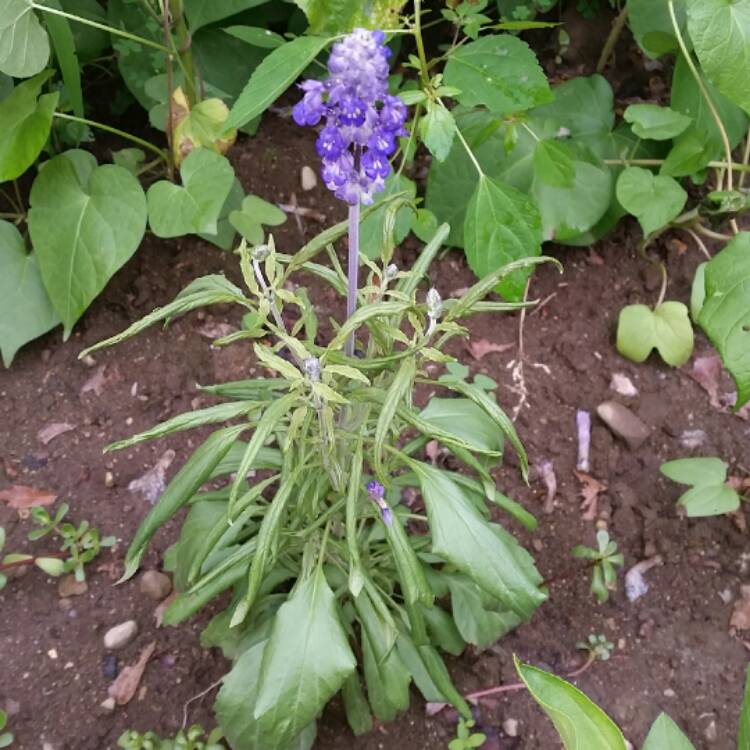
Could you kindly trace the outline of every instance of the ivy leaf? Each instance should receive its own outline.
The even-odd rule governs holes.
[[[480,279],[512,261],[541,254],[541,217],[533,201],[522,192],[482,174],[468,207],[464,230],[464,245],[469,265]],[[499,286],[499,291],[507,299],[513,301],[522,299],[527,277],[531,274],[531,269],[519,269],[504,279]]]
[[[425,116],[419,122],[420,134],[424,143],[436,159],[441,162],[445,160],[449,153],[454,139],[456,127],[455,119],[450,111],[442,105],[430,99],[426,104],[427,111]]]
[[[149,223],[152,231],[159,237],[165,238],[194,233],[216,234],[218,218],[234,181],[234,172],[229,162],[222,156],[208,149],[200,148],[192,151],[183,162],[180,169],[182,187],[165,180],[157,182],[150,187],[147,194]]]
[[[525,111],[553,99],[547,79],[530,47],[518,37],[507,34],[500,34],[485,37],[460,47],[450,55],[444,71],[444,83],[461,91],[455,98],[465,106],[485,106],[493,113],[501,116]]]
[[[53,115],[59,96],[59,92],[39,96],[43,83],[52,76],[52,71],[47,71],[17,85],[7,97],[0,102],[0,130],[3,134],[0,144],[0,182],[15,179],[24,173],[37,159],[49,136]]]
[[[684,484],[691,485],[691,489],[682,495],[678,501],[686,510],[689,517],[713,516],[737,510],[741,502],[736,491],[726,483],[728,465],[717,458],[700,458],[680,459],[664,463],[660,468],[661,473],[674,481]]]
[[[307,36],[295,39],[272,51],[255,70],[232,108],[225,126],[228,129],[240,127],[264,112],[295,80],[318,54],[330,41],[329,37]]]
[[[286,214],[276,206],[254,195],[248,195],[242,200],[241,210],[232,211],[229,215],[229,221],[232,227],[237,231],[252,245],[258,245],[264,243],[265,235],[263,225],[276,226],[283,224],[286,220]]]
[[[0,72],[16,78],[26,78],[41,72],[47,64],[50,54],[50,47],[48,35],[35,14],[30,0],[0,0]]]
[[[564,143],[553,139],[543,139],[538,142],[534,150],[534,176],[543,184],[559,188],[568,188],[574,185],[576,173],[576,166],[572,155]]]
[[[702,67],[708,77],[720,92],[750,114],[750,94],[747,83],[750,78],[750,2],[746,0],[689,0],[687,5],[689,34]]]
[[[226,251],[231,251],[236,235],[236,231],[229,221],[229,217],[232,212],[241,210],[243,201],[245,194],[240,182],[235,178],[229,193],[225,200],[219,215],[217,223],[217,232],[213,234],[201,233],[198,235],[203,239]]]
[[[637,218],[645,235],[648,236],[667,225],[680,214],[687,201],[687,193],[674,178],[663,175],[655,175],[648,170],[638,167],[628,167],[622,171],[617,181],[616,190],[617,199],[626,210]]]
[[[114,165],[97,166],[95,157],[85,151],[73,150],[55,157],[43,165],[31,188],[28,226],[44,283],[53,305],[63,322],[67,337],[73,325],[114,274],[135,252],[144,234],[146,222],[146,199],[136,178],[124,168]]]
[[[627,107],[623,115],[626,122],[630,123],[633,132],[638,138],[654,140],[668,140],[674,138],[684,132],[692,122],[691,118],[668,107],[651,104],[634,104]]]
[[[743,232],[738,235],[704,267],[706,297],[698,319],[699,324],[721,355],[724,363],[737,384],[738,396],[735,408],[740,409],[750,398],[750,307],[748,303],[750,296],[750,233]]]
[[[667,301],[653,309],[641,304],[626,306],[621,310],[618,323],[616,347],[619,353],[636,363],[644,362],[655,347],[664,361],[674,367],[679,367],[686,363],[692,354],[694,343],[694,336],[687,307],[679,302]]]
[[[34,254],[27,254],[22,237],[17,228],[9,222],[0,220],[0,267],[4,270],[0,277],[0,350],[5,368],[10,366],[17,351],[26,343],[45,333],[57,325],[60,321],[51,304],[43,284]]]
[[[529,665],[521,663],[516,657],[515,664],[518,674],[535,700],[553,722],[566,750],[626,750],[625,741],[619,729],[606,713],[579,690],[561,678]]]
[[[181,87],[177,87],[173,93],[173,126],[172,147],[175,163],[178,167],[185,157],[194,150],[201,147],[210,149],[220,154],[224,154],[234,142],[236,137],[236,130],[225,131],[224,127],[229,111],[225,103],[220,99],[215,97],[202,100],[191,108]]]

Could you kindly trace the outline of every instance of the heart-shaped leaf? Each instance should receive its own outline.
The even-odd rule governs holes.
[[[691,489],[682,495],[678,501],[686,510],[689,517],[713,516],[737,510],[741,502],[736,491],[726,483],[727,464],[717,458],[700,458],[680,459],[664,463],[660,468],[662,474],[679,483],[691,485]]]
[[[638,167],[627,167],[619,176],[616,188],[617,199],[626,210],[637,218],[646,236],[663,227],[680,214],[687,200],[687,193],[674,178],[663,175],[655,175],[648,170]]]
[[[518,37],[507,34],[487,36],[460,47],[450,55],[444,73],[445,84],[459,89],[461,93],[456,95],[457,101],[466,106],[483,105],[498,116],[526,111],[538,105],[551,101],[553,97],[547,79],[530,47]]]
[[[3,271],[0,275],[0,349],[4,365],[9,367],[18,349],[29,341],[41,335],[60,323],[60,321],[51,304],[43,284],[35,256],[26,252],[22,236],[14,225],[5,221],[0,221],[0,267]]]
[[[193,233],[216,234],[218,218],[234,181],[234,172],[229,162],[222,156],[206,148],[200,148],[192,151],[183,162],[180,169],[182,187],[165,180],[157,182],[149,188],[147,195],[149,223],[153,233],[162,238],[175,237]]]
[[[626,306],[621,310],[618,323],[616,347],[619,353],[631,360],[639,363],[646,360],[655,347],[664,361],[675,368],[686,363],[692,354],[694,343],[694,336],[687,307],[679,302],[667,301],[653,309],[641,304]]]
[[[59,97],[59,92],[39,96],[43,84],[52,75],[51,71],[47,71],[19,84],[0,104],[0,131],[3,135],[0,141],[0,182],[16,179],[30,167],[39,155],[49,136],[53,113]]]
[[[563,142],[550,139],[544,139],[537,142],[534,152],[533,161],[535,178],[545,185],[561,188],[568,188],[573,186],[576,175],[576,167],[573,156]]]
[[[691,118],[668,107],[651,104],[634,104],[627,107],[623,115],[626,122],[630,123],[633,132],[638,138],[656,140],[668,140],[676,137],[686,130],[692,122]]]
[[[146,199],[136,178],[125,169],[115,165],[97,166],[95,157],[85,151],[72,150],[53,158],[43,166],[31,189],[28,225],[45,286],[55,309],[64,323],[66,337],[74,324],[116,271],[133,255],[143,237],[146,221]]]
[[[241,209],[233,211],[229,214],[229,222],[250,244],[257,245],[263,243],[265,235],[262,225],[277,226],[286,222],[286,214],[279,208],[255,195],[248,195],[243,199]]]
[[[42,71],[49,60],[50,50],[49,38],[34,12],[32,2],[28,0],[0,0],[0,71],[12,77],[23,78],[33,76]]]
[[[538,209],[528,196],[502,182],[482,175],[469,204],[464,229],[464,245],[469,265],[480,279],[512,261],[541,254],[541,220]],[[510,301],[522,298],[526,280],[531,273],[531,269],[521,269],[506,277],[499,286],[500,293]]]
[[[224,131],[224,125],[229,113],[227,106],[221,99],[215,97],[202,100],[191,109],[188,101],[181,87],[174,90],[172,112],[174,129],[172,148],[175,162],[178,166],[187,155],[197,148],[205,147],[223,155],[235,141],[237,130]]]
[[[740,409],[750,398],[750,308],[747,303],[750,298],[750,233],[744,232],[738,235],[705,266],[705,300],[698,319],[700,325],[721,354],[724,364],[737,383],[738,396],[735,408]]]

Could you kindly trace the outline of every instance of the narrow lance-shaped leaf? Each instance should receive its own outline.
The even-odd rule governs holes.
[[[409,541],[408,535],[396,515],[391,523],[386,525],[386,534],[397,568],[403,594],[407,602],[411,604],[419,602],[427,606],[432,606],[434,596],[425,577],[422,567]]]
[[[83,97],[81,81],[81,66],[78,59],[75,42],[69,20],[66,18],[49,12],[45,18],[45,24],[51,38],[57,60],[65,86],[65,90],[74,114],[79,117],[84,117]],[[59,10],[63,10],[59,0],[44,0],[44,4]]]
[[[239,436],[247,428],[244,424],[225,428],[215,432],[197,449],[168,485],[158,502],[144,518],[134,536],[125,558],[125,571],[120,581],[128,580],[137,570],[146,547],[154,533],[186,503],[209,477],[215,467],[221,460]]]
[[[591,701],[579,690],[569,683],[556,676],[534,667],[521,663],[516,657],[515,664],[520,677],[533,697],[553,722],[567,750],[626,750],[625,740],[615,723],[595,704]]]

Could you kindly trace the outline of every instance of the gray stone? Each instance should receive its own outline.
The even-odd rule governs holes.
[[[121,649],[128,645],[136,636],[138,632],[138,628],[137,623],[133,620],[129,620],[113,627],[104,634],[104,645],[107,650],[116,650]]]
[[[70,597],[83,595],[89,589],[85,580],[80,582],[76,580],[74,574],[68,574],[60,578],[57,586],[58,594],[62,599],[66,599]]]
[[[630,448],[634,450],[640,447],[649,437],[651,432],[648,426],[628,408],[614,401],[605,401],[597,407],[597,413],[602,420],[614,434],[626,442]]]
[[[518,737],[518,728],[519,722],[515,719],[509,718],[504,721],[502,725],[503,731],[508,737]]]
[[[317,184],[317,176],[314,170],[306,165],[302,167],[300,175],[301,186],[304,191],[309,191],[315,188]]]
[[[172,586],[169,576],[157,570],[148,570],[141,575],[139,587],[141,592],[156,601],[160,601],[167,597],[171,592]]]

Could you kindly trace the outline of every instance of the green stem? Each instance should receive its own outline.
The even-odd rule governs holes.
[[[145,46],[149,46],[168,54],[172,53],[170,49],[161,44],[120,29],[69,13],[31,1],[29,6],[40,11],[63,17],[100,30],[132,40]]]
[[[460,129],[456,124],[455,132],[460,141],[477,171],[481,179],[485,174],[475,155],[460,130]],[[442,102],[440,102],[441,106]]]
[[[415,18],[413,31],[416,43],[419,61],[420,61],[420,75],[423,87],[429,86],[429,69],[422,35],[421,18],[421,0],[414,0]]]
[[[540,143],[540,139],[539,137],[530,127],[526,122],[520,121],[519,121],[521,125],[533,138],[535,140]]]
[[[160,149],[149,142],[136,136],[108,125],[87,119],[54,111],[53,116],[56,118],[87,125],[119,136],[145,148],[154,153],[163,161],[167,160],[165,153]]]
[[[600,74],[603,73],[625,26],[628,15],[628,8],[626,5],[616,18],[609,35],[604,46],[595,71]]]
[[[612,166],[660,166],[664,164],[666,160],[660,159],[609,159],[603,161],[604,164]],[[745,172],[750,172],[750,165],[739,164],[734,162],[729,164],[721,161],[710,161],[707,166],[714,168],[722,168],[726,169],[728,166],[730,171]]]
[[[195,104],[199,99],[197,91],[195,68],[192,50],[192,39],[185,20],[183,0],[172,0],[166,4],[172,19],[171,22],[175,32],[169,36],[169,43],[185,78],[186,96],[191,106]]]
[[[729,191],[733,190],[732,151],[728,135],[720,116],[711,97],[686,45],[677,20],[674,5],[674,0],[668,0],[668,6],[673,27],[679,46],[693,76],[706,102],[720,132],[726,153],[726,160],[728,168],[727,175],[727,186]]]

